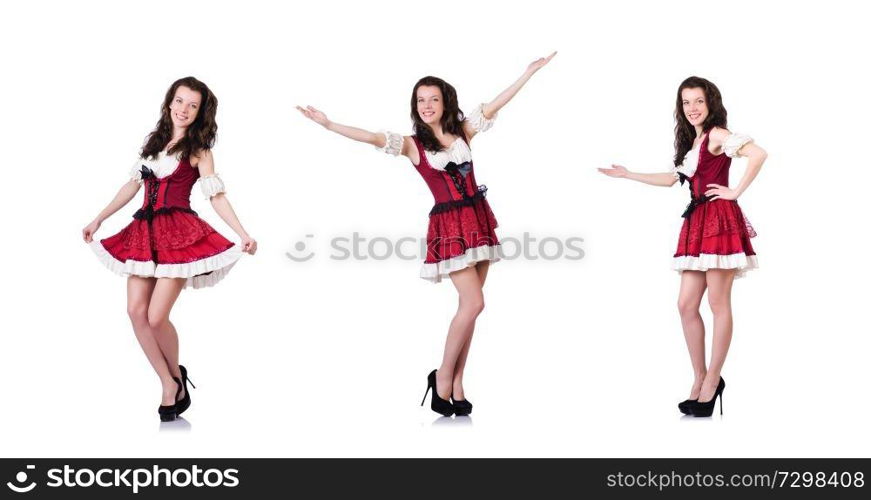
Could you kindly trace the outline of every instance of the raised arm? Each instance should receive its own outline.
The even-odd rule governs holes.
[[[483,118],[489,120],[493,118],[518,92],[534,74],[548,63],[557,53],[556,51],[546,57],[540,58],[530,63],[525,72],[511,85],[498,95],[491,101],[482,105],[482,110]],[[478,131],[468,120],[464,122],[464,130],[470,140]]]
[[[712,196],[711,200],[718,199],[735,200],[747,189],[759,172],[767,157],[767,152],[753,142],[751,137],[741,134],[735,134],[721,128],[714,128],[709,133],[709,144],[715,151],[721,149],[728,156],[733,158],[744,157],[748,158],[747,168],[738,185],[734,188],[713,184],[706,185],[709,189],[705,192],[705,196]]]
[[[416,166],[419,162],[419,154],[410,137],[388,132],[373,132],[363,129],[334,122],[328,119],[323,112],[311,106],[295,106],[303,115],[328,130],[353,140],[371,145],[389,154],[396,155],[401,154],[411,159]]]
[[[304,116],[327,129],[338,134],[356,141],[370,144],[376,147],[383,147],[386,143],[386,135],[382,133],[375,133],[359,128],[340,124],[330,121],[323,112],[311,106],[302,107],[296,105],[296,109],[300,111]]]
[[[252,255],[257,251],[257,242],[245,231],[226,196],[223,182],[215,172],[213,156],[211,152],[207,150],[200,153],[197,159],[197,166],[201,175],[200,182],[202,192],[210,201],[217,214],[233,229],[242,241],[242,250]]]
[[[667,187],[673,185],[678,179],[673,172],[655,173],[638,173],[630,171],[624,167],[619,165],[612,165],[611,168],[598,168],[598,170],[609,177],[630,179],[650,185]]]
[[[140,187],[140,183],[133,178],[121,187],[110,203],[98,214],[94,220],[85,227],[82,231],[84,241],[89,243],[93,241],[93,236],[99,228],[102,222],[126,205],[136,194]]]

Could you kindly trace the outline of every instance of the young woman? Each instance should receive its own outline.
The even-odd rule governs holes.
[[[731,288],[734,278],[742,276],[746,271],[757,267],[757,258],[750,241],[756,234],[739,207],[736,200],[751,184],[767,157],[767,153],[746,135],[731,133],[727,128],[727,115],[718,88],[708,80],[691,76],[681,83],[677,92],[674,167],[671,172],[648,174],[631,172],[618,164],[600,171],[611,177],[630,179],[656,186],[671,186],[678,182],[688,182],[691,200],[683,214],[684,220],[672,266],[681,274],[678,307],[695,377],[688,399],[677,405],[682,413],[697,416],[711,416],[718,395],[722,415],[722,395],[725,385],[721,372],[732,338]],[[710,365],[705,365],[705,328],[698,309],[706,288],[714,320],[714,332]],[[745,174],[735,188],[728,187],[731,158],[748,157]]]
[[[554,57],[555,53],[532,62],[520,78],[490,102],[479,105],[467,116],[460,110],[455,89],[443,80],[432,76],[424,77],[415,84],[411,97],[411,116],[414,134],[406,137],[390,131],[376,133],[330,121],[324,113],[310,106],[297,108],[303,115],[329,130],[351,139],[370,144],[388,154],[406,156],[430,188],[436,203],[430,212],[427,239],[427,254],[419,276],[436,283],[449,276],[459,295],[459,307],[450,324],[441,365],[428,375],[426,395],[432,388],[431,409],[445,416],[470,414],[473,406],[464,395],[463,376],[476,319],[484,308],[483,287],[490,263],[500,261],[501,253],[495,230],[497,222],[485,197],[486,186],[476,184],[469,143],[477,134],[490,128],[498,111],[509,102],[530,78]]]
[[[172,421],[190,406],[187,370],[179,364],[178,339],[176,329],[169,319],[170,312],[182,289],[188,286],[195,288],[209,287],[221,281],[244,252],[255,254],[258,244],[244,230],[224,193],[224,184],[215,172],[211,149],[215,141],[217,99],[205,84],[191,76],[175,81],[165,95],[160,119],[148,138],[130,173],[130,180],[123,185],[114,198],[83,231],[83,238],[110,270],[127,277],[128,312],[136,337],[162,384],[162,400],[158,410],[161,421]],[[224,221],[236,232],[242,241],[242,248],[220,235],[190,208],[190,193],[197,179],[204,195]],[[134,220],[116,235],[97,241],[92,239],[103,221],[127,204],[143,185],[146,189],[143,205],[133,216]]]

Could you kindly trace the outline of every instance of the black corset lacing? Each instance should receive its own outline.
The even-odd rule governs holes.
[[[486,196],[487,188],[485,185],[480,185],[475,193],[470,195],[466,192],[465,185],[465,178],[471,170],[471,163],[467,161],[458,165],[454,162],[450,162],[445,166],[445,170],[450,177],[457,191],[462,195],[463,199],[438,203],[434,205],[429,214],[430,216],[436,214],[446,212],[464,206],[471,206]]]
[[[160,183],[151,169],[142,164],[140,173],[145,186],[147,205],[136,211],[133,216],[134,219],[144,220],[151,222],[155,215],[165,213],[172,211],[184,211],[192,214],[197,215],[192,209],[180,207],[165,207],[155,210],[154,208],[157,202],[160,187]]]

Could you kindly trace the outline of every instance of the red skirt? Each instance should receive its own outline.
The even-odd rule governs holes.
[[[750,240],[756,233],[735,200],[724,200],[720,199],[699,204],[684,220],[673,262],[673,268],[679,272],[686,270],[706,271],[710,269],[737,269],[736,277],[740,277],[748,270],[758,267],[757,259]]]
[[[437,283],[452,272],[472,266],[481,261],[498,262],[502,257],[500,244],[495,232],[498,223],[486,199],[482,197],[470,205],[459,206],[446,211],[430,215],[427,236],[427,255],[420,272],[421,278]]]
[[[196,288],[212,286],[222,279],[242,255],[239,247],[225,238],[194,213],[183,210],[171,210],[155,214],[150,222],[145,219],[135,219],[117,234],[101,240],[92,242],[91,246],[102,262],[112,271],[127,276],[187,278],[185,286]]]

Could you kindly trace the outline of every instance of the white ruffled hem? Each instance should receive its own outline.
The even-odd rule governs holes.
[[[93,240],[88,244],[102,263],[111,271],[122,276],[128,276],[132,275],[150,277],[154,276],[155,267],[155,263],[151,261],[137,261],[133,260],[121,261],[114,258],[103,246],[99,240]]]
[[[698,256],[686,256],[674,257],[672,268],[680,273],[685,270],[700,271],[706,271],[710,269],[737,269],[736,279],[742,277],[747,271],[759,268],[756,255],[747,256],[744,252],[727,255],[701,254]]]
[[[188,263],[178,264],[156,264],[151,261],[118,260],[108,253],[99,241],[95,240],[88,244],[103,264],[112,271],[122,276],[132,276],[163,278],[187,278],[184,287],[191,287],[195,289],[209,287],[221,281],[240,258],[242,253],[241,248],[236,244],[223,252],[211,257]]]
[[[467,249],[465,253],[461,255],[435,263],[424,263],[421,268],[420,277],[437,284],[451,273],[457,271],[473,266],[478,262],[488,260],[491,262],[497,262],[502,259],[501,247],[498,245],[492,245],[488,246],[480,246]]]

